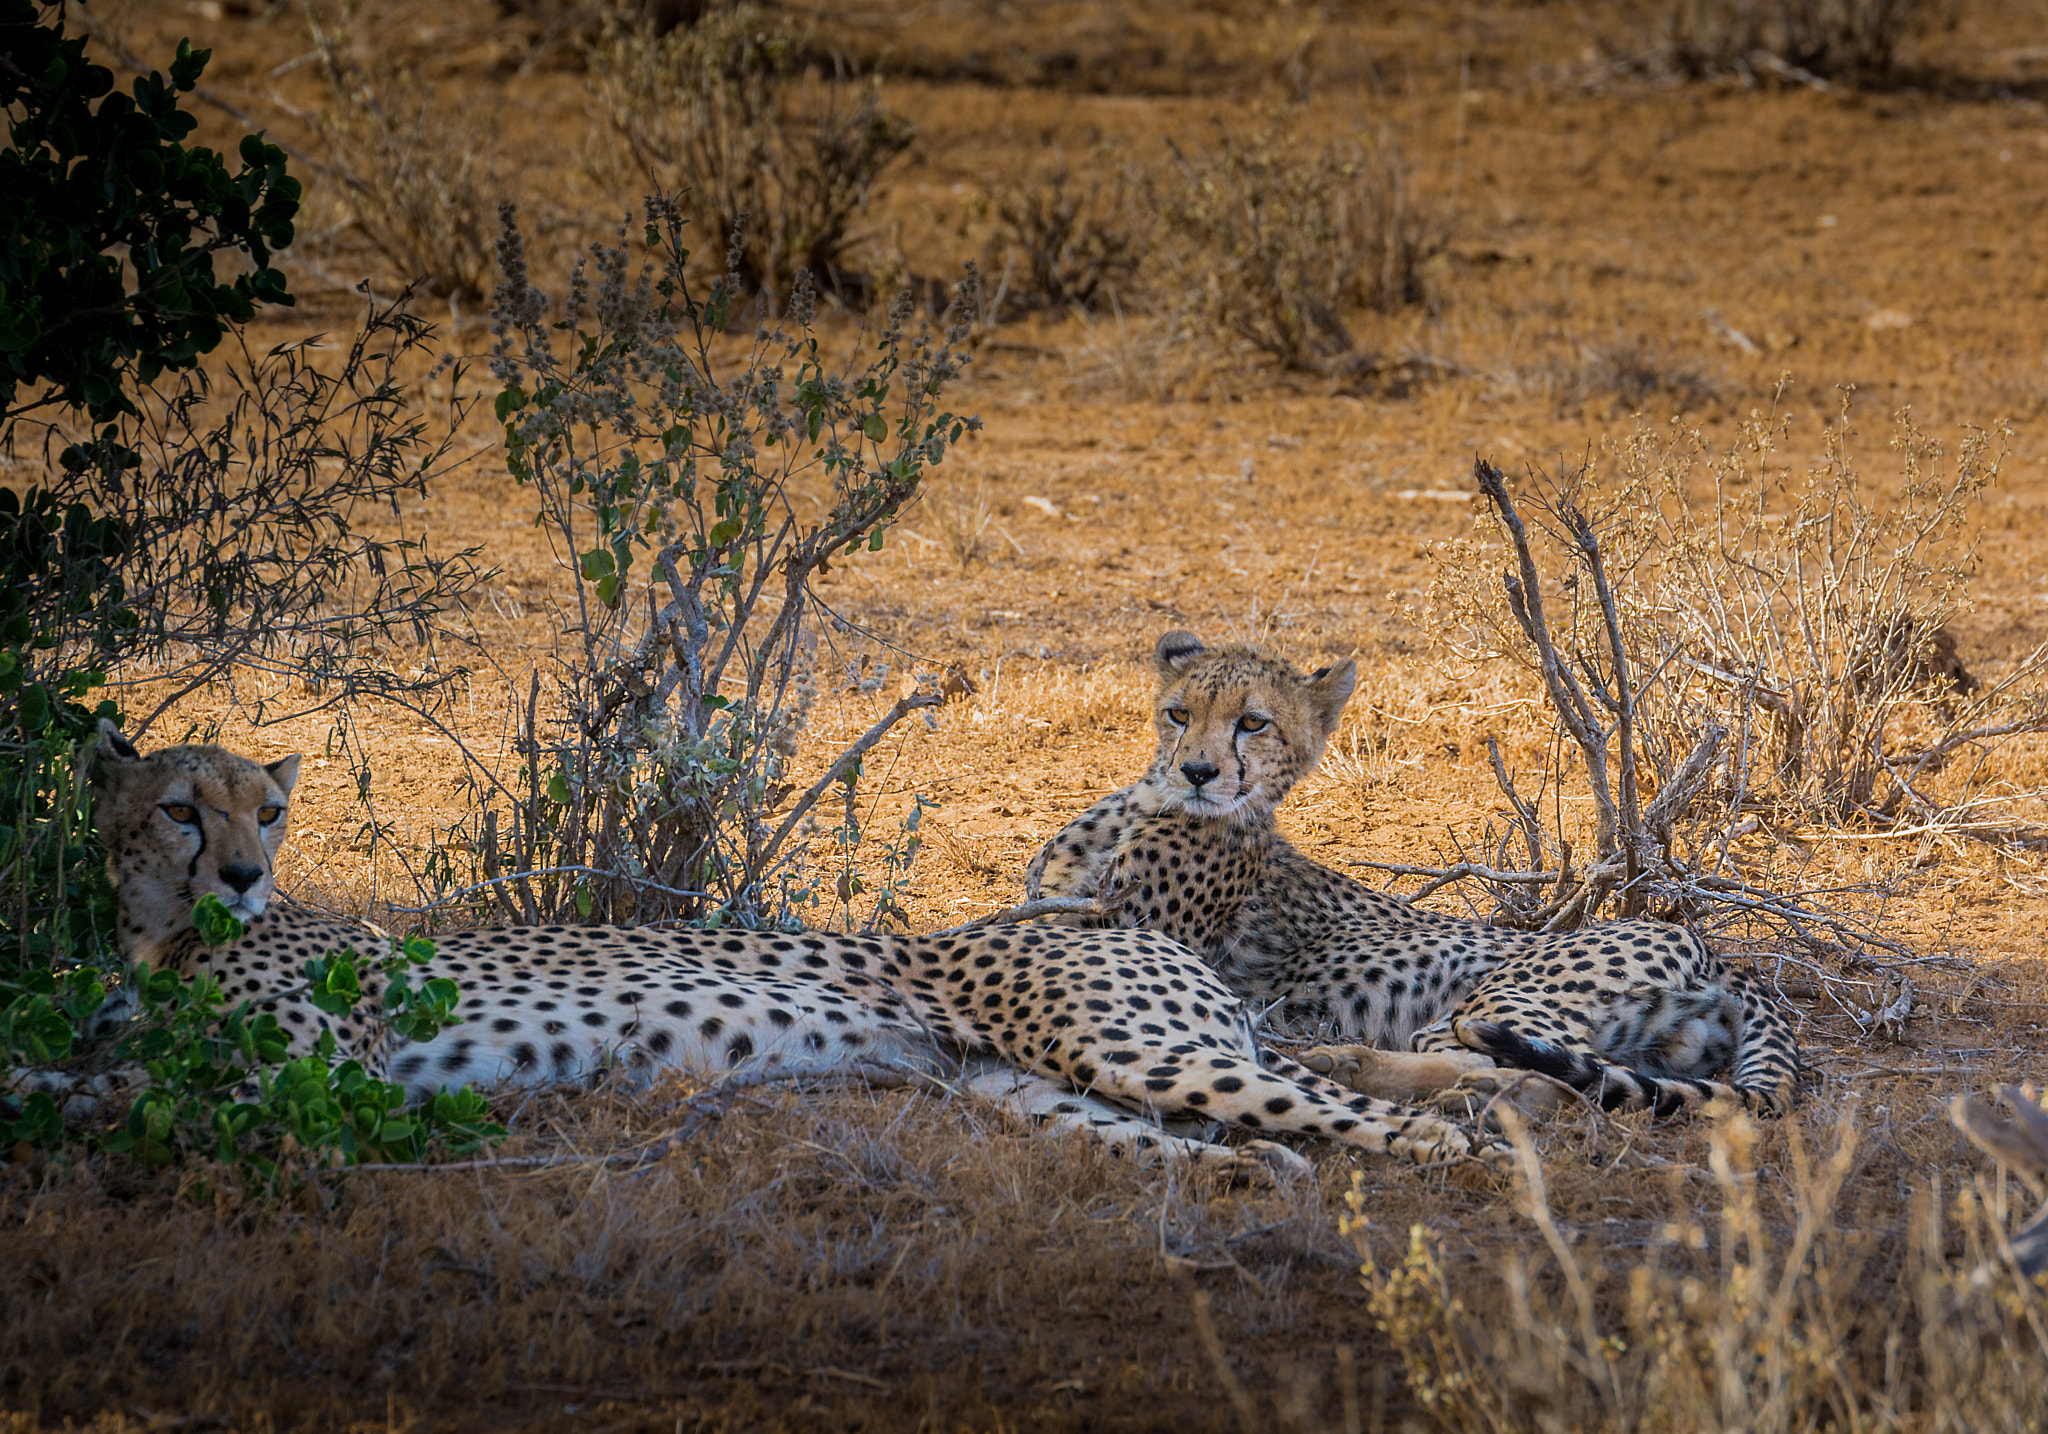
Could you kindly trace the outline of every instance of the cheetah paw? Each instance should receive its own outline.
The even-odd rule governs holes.
[[[1355,1089],[1364,1067],[1357,1053],[1358,1048],[1347,1046],[1320,1046],[1304,1052],[1298,1057],[1301,1064],[1312,1071]]]
[[[1471,1120],[1504,1101],[1511,1104],[1525,1117],[1536,1118],[1548,1117],[1567,1104],[1576,1103],[1579,1097],[1568,1085],[1536,1072],[1501,1067],[1467,1074],[1426,1103],[1427,1107]]]
[[[1267,1140],[1252,1140],[1234,1148],[1230,1171],[1235,1177],[1283,1182],[1314,1175],[1315,1167],[1308,1159],[1283,1144]]]

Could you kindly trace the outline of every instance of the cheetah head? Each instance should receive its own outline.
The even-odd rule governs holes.
[[[1154,707],[1159,747],[1142,786],[1161,810],[1180,810],[1203,819],[1225,819],[1247,827],[1267,820],[1291,788],[1317,765],[1356,684],[1356,665],[1349,659],[1306,675],[1283,659],[1253,646],[1231,645],[1209,650],[1191,632],[1175,631],[1160,637],[1154,652],[1160,685]]]
[[[132,959],[155,960],[157,949],[191,929],[193,907],[201,897],[212,893],[245,922],[261,916],[274,894],[274,859],[285,838],[289,798],[301,761],[296,754],[264,766],[213,745],[184,745],[143,755],[105,719],[100,725],[97,827],[107,847],[109,871],[119,901],[123,950]]]

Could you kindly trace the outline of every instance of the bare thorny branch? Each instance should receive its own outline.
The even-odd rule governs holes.
[[[1786,886],[1745,866],[1730,850],[1737,836],[1855,822],[1871,836],[1943,834],[2009,841],[2026,837],[2011,783],[1987,779],[1998,742],[2048,729],[2048,651],[2026,655],[1988,685],[1963,670],[1941,625],[1964,601],[1974,550],[1964,511],[1998,466],[1981,434],[1967,439],[1952,474],[1934,481],[1939,452],[1907,425],[1897,444],[1909,468],[1895,512],[1863,504],[1848,460],[1845,422],[1829,434],[1831,466],[1800,489],[1773,488],[1732,455],[1716,471],[1715,508],[1704,518],[1680,480],[1689,458],[1639,442],[1628,454],[1629,486],[1592,505],[1592,466],[1514,492],[1494,464],[1475,462],[1475,478],[1507,547],[1508,569],[1486,600],[1474,564],[1445,568],[1463,614],[1481,619],[1476,651],[1520,656],[1541,679],[1564,751],[1581,756],[1594,819],[1592,847],[1575,866],[1559,782],[1571,765],[1553,749],[1530,800],[1519,790],[1494,738],[1488,738],[1492,770],[1513,815],[1439,866],[1364,864],[1426,881],[1418,896],[1471,880],[1491,895],[1495,918],[1522,927],[1565,929],[1602,915],[1658,914],[1718,929],[1761,930],[1795,948],[1881,967],[1915,959],[1875,918],[1849,902],[1883,896],[1882,886]],[[1551,611],[1537,549],[1539,527],[1564,562],[1565,616]],[[1772,436],[1761,419],[1745,430],[1755,452],[1768,456]],[[1975,766],[1935,783],[1962,753],[1975,753]],[[1761,487],[1786,495],[1786,511],[1750,494]]]

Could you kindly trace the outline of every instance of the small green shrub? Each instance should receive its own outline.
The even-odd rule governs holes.
[[[94,1135],[71,1129],[53,1091],[34,1088],[17,1100],[0,1098],[0,1140],[55,1148],[83,1138],[150,1168],[209,1158],[261,1189],[284,1190],[321,1165],[420,1160],[432,1151],[463,1154],[501,1138],[482,1097],[465,1086],[407,1112],[403,1087],[374,1079],[354,1060],[335,1062],[335,1038],[325,1031],[312,1053],[293,1058],[277,1018],[245,1001],[230,1008],[216,977],[186,977],[141,966],[132,976],[131,997],[137,1012],[113,1042],[88,1036],[107,1004],[108,990],[92,967],[34,968],[0,982],[0,1064],[51,1071],[59,1077],[89,1077],[139,1065],[143,1082],[119,1123]],[[432,942],[411,937],[375,961],[384,981],[382,1020],[397,1037],[425,1041],[453,1023],[460,992],[451,980],[432,977],[414,988],[410,973],[433,958]],[[301,993],[330,1015],[347,1015],[363,1001],[358,953],[348,948],[307,961]],[[194,923],[211,945],[238,939],[243,925],[210,895],[195,908]]]
[[[531,491],[571,587],[547,705],[536,674],[514,740],[520,770],[508,774],[472,757],[478,811],[464,838],[480,874],[502,913],[516,920],[686,920],[754,926],[787,920],[791,902],[817,896],[795,837],[820,799],[859,778],[862,758],[906,714],[941,702],[935,687],[906,696],[802,790],[791,767],[817,686],[820,641],[834,630],[814,585],[819,573],[880,547],[931,471],[979,421],[941,409],[941,395],[962,370],[979,284],[971,265],[945,335],[907,334],[909,296],[898,298],[865,364],[845,370],[828,360],[812,327],[816,295],[800,271],[784,329],[761,330],[744,350],[723,341],[744,281],[728,272],[701,298],[690,287],[681,208],[653,198],[644,232],[650,265],[634,276],[626,243],[593,249],[594,276],[579,265],[559,324],[529,281],[521,236],[506,208],[493,364],[511,474]]]

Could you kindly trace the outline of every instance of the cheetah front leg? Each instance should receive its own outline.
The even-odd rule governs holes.
[[[967,1077],[961,1084],[970,1094],[1035,1127],[1081,1132],[1137,1164],[1150,1163],[1164,1157],[1183,1161],[1198,1169],[1219,1171],[1234,1179],[1283,1177],[1290,1178],[1313,1174],[1313,1165],[1303,1157],[1279,1143],[1259,1139],[1237,1148],[1171,1133],[1133,1113],[1111,1105],[1045,1076],[1002,1065]]]
[[[1027,901],[1050,897],[1097,898],[1126,828],[1133,788],[1125,788],[1099,800],[1054,835],[1027,866],[1024,886]]]

